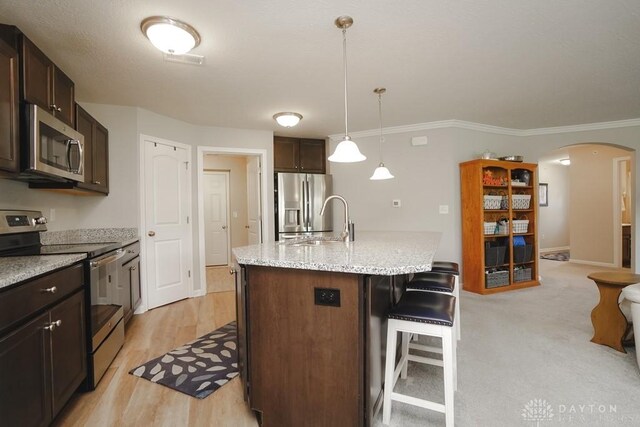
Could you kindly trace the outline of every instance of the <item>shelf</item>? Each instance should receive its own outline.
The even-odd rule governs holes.
[[[538,220],[536,183],[538,175],[537,165],[533,163],[516,163],[482,159],[460,163],[462,242],[462,259],[465,290],[481,294],[492,294],[540,285],[537,279],[539,275],[539,261],[537,257],[538,244],[537,231]],[[528,220],[528,228],[524,228],[522,222],[515,222],[508,225],[505,232],[498,234],[484,234],[485,223],[495,223],[502,218],[510,220]],[[530,249],[534,255],[529,259],[522,250],[513,245],[523,240],[527,244],[526,255]],[[506,246],[507,256],[503,258],[496,258],[495,246]],[[508,285],[486,289],[487,277],[493,282],[509,282]],[[496,270],[509,272],[495,275],[489,275]],[[499,265],[485,265],[486,261],[499,263]],[[500,209],[485,209],[485,206],[496,206]],[[514,282],[515,277],[526,279],[521,282]],[[527,231],[522,233],[514,233],[514,229]],[[498,228],[496,224],[495,230],[503,231],[505,227]],[[493,227],[487,226],[487,231],[493,231]],[[515,209],[515,206],[527,207],[523,209]],[[491,251],[487,252],[486,246],[492,247]],[[506,201],[508,199],[508,208],[504,209]],[[503,197],[486,198],[490,195]],[[522,179],[514,183],[513,179]],[[523,267],[527,272],[520,271]]]

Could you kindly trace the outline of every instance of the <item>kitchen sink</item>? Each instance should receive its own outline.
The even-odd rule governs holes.
[[[342,238],[335,236],[327,237],[307,238],[285,241],[281,243],[290,246],[318,246],[339,243],[343,243]]]

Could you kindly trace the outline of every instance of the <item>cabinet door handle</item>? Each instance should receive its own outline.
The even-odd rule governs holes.
[[[136,266],[132,266],[131,268],[130,266],[130,271],[134,271],[138,268]]]
[[[229,267],[229,273],[230,275],[234,275],[236,272],[235,268],[231,267],[230,269]]]
[[[58,321],[51,322],[49,325],[45,326],[44,327],[45,330],[53,331],[56,327],[60,327],[62,325],[62,321],[60,320],[56,320]]]
[[[57,287],[55,286],[51,286],[53,287],[42,289],[39,291],[42,293],[48,293],[55,294],[57,291]]]
[[[93,181],[93,184],[97,185],[101,185],[101,182],[99,181]]]

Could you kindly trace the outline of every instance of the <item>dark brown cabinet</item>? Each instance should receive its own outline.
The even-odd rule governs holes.
[[[630,268],[631,264],[631,225],[623,225],[622,228],[622,267],[626,268]]]
[[[326,173],[326,144],[324,140],[283,137],[274,137],[274,172],[281,172],[318,173]]]
[[[109,194],[108,153],[108,130],[95,119],[85,110],[80,106],[76,104],[76,130],[84,136],[84,175],[85,179],[83,183],[78,183],[78,188]]]
[[[11,172],[19,172],[19,111],[19,94],[18,53],[15,42],[14,27],[6,26],[0,26],[0,170]]]
[[[84,318],[84,293],[82,289],[82,267],[77,265],[20,285],[0,294],[0,310],[4,313],[0,322],[0,376],[0,419],[4,425],[48,426],[86,377],[86,342]],[[14,308],[18,299],[24,303],[18,309]]]
[[[74,95],[75,87],[73,81],[67,76],[36,46],[26,36],[22,35],[22,46],[21,57],[22,61],[23,91],[22,96],[25,101],[37,105],[50,112],[56,117],[70,126],[74,126],[74,110],[75,100]]]

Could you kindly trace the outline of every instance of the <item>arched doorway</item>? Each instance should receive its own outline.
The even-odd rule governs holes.
[[[572,262],[604,267],[627,268],[632,266],[634,209],[635,203],[632,187],[635,164],[635,150],[607,143],[594,142],[565,146],[539,158],[539,182],[548,185],[548,206],[539,206],[539,217],[540,253],[569,250]]]

